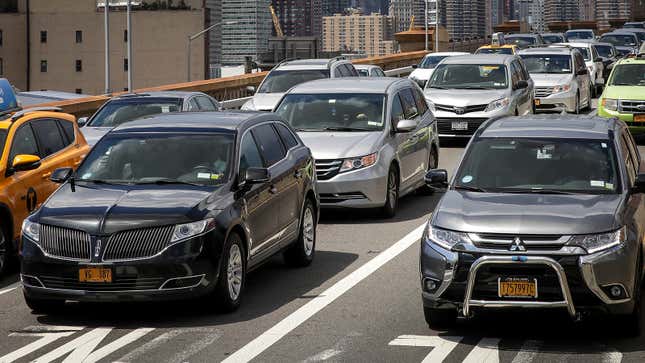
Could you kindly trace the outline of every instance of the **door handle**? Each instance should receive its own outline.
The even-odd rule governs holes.
[[[47,173],[42,174],[42,178],[44,179],[48,179],[51,175],[53,173],[49,172],[45,172]]]
[[[269,190],[270,193],[273,194],[277,194],[278,190],[274,185],[272,185]]]

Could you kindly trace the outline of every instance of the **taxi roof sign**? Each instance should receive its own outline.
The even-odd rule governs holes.
[[[0,78],[0,115],[10,113],[15,111],[20,110],[14,90],[12,86],[6,78]]]

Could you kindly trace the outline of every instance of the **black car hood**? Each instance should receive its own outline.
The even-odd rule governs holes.
[[[70,183],[66,183],[57,190],[38,211],[38,219],[40,223],[82,230],[94,235],[101,234],[111,234],[118,231],[151,226],[183,223],[203,218],[207,211],[206,206],[212,198],[213,190],[189,189],[176,186],[148,186],[144,188],[140,186],[99,186],[83,183],[77,183],[73,192]]]
[[[526,234],[572,235],[604,232],[619,228],[620,224],[616,212],[623,201],[623,196],[619,194],[588,195],[578,194],[567,195],[482,193],[448,190],[433,213],[433,226],[458,231],[469,232],[511,234],[521,235]]]

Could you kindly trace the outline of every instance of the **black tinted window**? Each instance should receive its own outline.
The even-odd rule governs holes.
[[[402,102],[404,114],[406,119],[412,119],[418,116],[418,111],[414,97],[411,89],[408,88],[403,90],[399,93]]]
[[[16,132],[14,136],[10,154],[9,162],[11,163],[16,155],[25,154],[38,156],[39,154],[37,145],[35,137],[32,129],[29,124],[25,124],[19,128]]]
[[[195,97],[189,100],[188,111],[199,111],[200,108]]]
[[[298,143],[295,137],[289,129],[285,126],[281,124],[277,123],[275,125],[282,140],[287,149],[290,149],[296,146]]]
[[[424,115],[428,108],[424,95],[423,97],[423,93],[416,88],[414,88],[413,91],[417,107],[418,113],[420,115]]]
[[[75,138],[74,131],[74,126],[72,122],[62,120],[58,120],[59,123],[64,132],[66,137],[69,142],[70,143],[74,142]]]
[[[32,126],[41,146],[41,157],[44,158],[64,148],[68,144],[64,141],[56,122],[53,120],[40,120],[32,122]]]
[[[204,111],[216,111],[217,109],[216,107],[210,99],[206,97],[201,96],[196,98],[197,104],[198,104],[200,109]]]
[[[254,128],[252,132],[258,143],[261,152],[267,162],[267,166],[271,166],[284,157],[286,153],[280,139],[271,125],[266,124]]]
[[[394,97],[392,105],[392,109],[391,113],[392,117],[393,125],[396,125],[399,120],[405,119],[405,115],[404,114],[403,109],[399,95],[398,94],[394,96]]]
[[[240,159],[239,170],[240,176],[243,176],[248,168],[252,167],[256,167],[260,168],[264,166],[260,153],[253,137],[251,133],[246,133],[242,139],[240,147]]]

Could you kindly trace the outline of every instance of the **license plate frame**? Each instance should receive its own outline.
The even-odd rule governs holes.
[[[498,297],[502,298],[521,299],[538,299],[538,283],[537,278],[523,277],[498,277]]]
[[[645,114],[635,114],[634,117],[634,122],[640,122],[645,123]]]
[[[469,127],[469,125],[467,121],[452,121],[451,124],[451,130],[456,131],[467,131]]]
[[[113,279],[112,269],[104,267],[79,267],[79,282],[86,283],[104,283],[102,284],[112,283]]]

